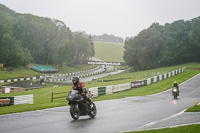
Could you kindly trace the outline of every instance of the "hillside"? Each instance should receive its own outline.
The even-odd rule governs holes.
[[[122,43],[107,42],[103,42],[95,41],[94,44],[95,53],[95,57],[101,59],[105,61],[120,62],[124,62],[123,57],[124,48],[124,44]]]
[[[105,33],[106,34],[100,35],[93,35],[92,37],[94,41],[97,41],[110,42],[123,43],[124,42],[123,38],[115,36],[111,34],[112,35],[109,35]]]

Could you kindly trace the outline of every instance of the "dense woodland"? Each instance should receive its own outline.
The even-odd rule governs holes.
[[[71,65],[78,64],[95,55],[93,40],[104,41],[123,42],[122,38],[111,35],[105,34],[101,36],[88,35],[82,32],[72,32],[62,21],[49,18],[40,17],[29,14],[20,14],[7,8],[6,6],[0,4],[0,63],[2,63],[6,66],[24,66],[31,62],[42,64],[63,65],[61,64]],[[150,69],[165,66],[175,65],[190,62],[200,62],[200,16],[191,20],[186,21],[182,20],[176,21],[170,24],[168,23],[163,26],[158,23],[153,23],[149,28],[142,31],[136,36],[125,40],[125,44],[124,59],[127,64],[136,70]]]
[[[123,43],[123,38],[112,35],[109,35],[106,33],[102,35],[97,36],[99,35],[93,35],[92,37],[94,41],[98,41],[111,42]]]
[[[124,59],[129,66],[133,67],[134,70],[150,69],[159,67],[164,66],[168,66],[181,64],[189,62],[200,62],[200,16],[191,20],[186,21],[182,20],[176,21],[170,24],[167,23],[163,26],[158,23],[153,23],[149,28],[142,31],[136,36],[129,39],[125,41],[125,46]]]
[[[7,8],[6,6],[0,4],[0,63],[2,63],[6,66],[24,66],[31,62],[42,64],[51,64],[55,65],[60,64],[73,65],[81,62],[89,58],[94,56],[94,46],[93,41],[91,36],[86,36],[81,33],[75,32],[74,33],[61,21],[49,18],[40,17],[29,14],[20,14]]]

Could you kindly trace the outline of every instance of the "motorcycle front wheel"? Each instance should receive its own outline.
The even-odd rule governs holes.
[[[70,106],[70,113],[71,117],[75,120],[78,120],[80,115],[79,109],[77,105],[75,104],[74,104]]]
[[[88,115],[92,118],[94,118],[96,116],[97,112],[96,106],[93,102],[90,109],[90,112],[89,110]]]
[[[174,99],[177,99],[177,94],[174,94]]]

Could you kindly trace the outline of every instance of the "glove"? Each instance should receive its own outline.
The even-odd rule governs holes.
[[[87,92],[86,88],[83,88],[83,92],[86,93],[87,93]]]

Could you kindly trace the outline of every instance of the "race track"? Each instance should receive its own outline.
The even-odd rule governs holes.
[[[151,96],[130,97],[122,99],[95,102],[97,107],[98,111],[96,118],[90,119],[89,116],[80,117],[78,121],[73,120],[70,115],[68,106],[42,110],[20,113],[4,115],[0,115],[0,133],[45,133],[43,132],[53,133],[113,133],[131,130],[146,124],[166,118],[178,113],[189,107],[194,106],[195,100],[200,101],[200,74],[190,80],[180,85],[180,94],[179,99],[175,100],[173,98],[170,90],[164,92],[159,94],[149,95]]]

